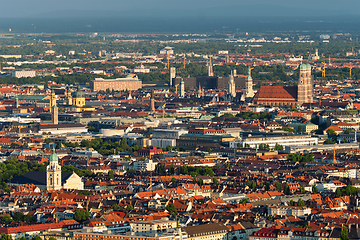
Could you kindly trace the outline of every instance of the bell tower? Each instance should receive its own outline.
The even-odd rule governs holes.
[[[311,65],[307,63],[303,64],[300,65],[300,69],[298,85],[297,99],[298,105],[302,105],[304,103],[309,103],[313,102],[313,88],[311,74]]]
[[[53,153],[50,155],[49,164],[47,167],[47,171],[46,172],[47,178],[46,182],[47,186],[47,190],[58,190],[62,188],[62,182],[61,167],[58,162],[58,157],[56,153],[55,152],[55,148],[53,148]]]

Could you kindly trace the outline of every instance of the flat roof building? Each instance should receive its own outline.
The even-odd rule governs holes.
[[[108,79],[99,78],[95,78],[90,84],[91,89],[94,91],[106,91],[107,89],[112,90],[119,91],[123,91],[127,90],[130,91],[137,90],[141,88],[142,88],[142,81],[140,80],[136,77],[128,77],[124,78]]]

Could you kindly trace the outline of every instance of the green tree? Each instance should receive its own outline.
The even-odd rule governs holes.
[[[318,193],[318,188],[314,185],[312,188],[312,192],[315,194]]]
[[[246,198],[241,199],[239,200],[239,204],[244,204],[249,203],[248,199]]]
[[[270,184],[271,183],[267,182],[265,184],[265,191],[269,191],[270,189]]]
[[[335,197],[338,198],[342,196],[342,192],[340,188],[337,188],[335,192]]]
[[[114,210],[120,209],[119,208],[118,204],[114,204],[114,206],[113,204],[111,208]]]
[[[74,215],[74,220],[79,221],[77,222],[82,222],[88,219],[89,218],[89,214],[88,211],[83,210],[85,209],[76,209]]]
[[[1,236],[1,240],[13,240],[11,236],[12,235],[4,234],[6,233],[1,233],[0,236]]]
[[[35,218],[31,215],[29,214],[28,214],[24,216],[24,221],[28,223],[32,223],[36,222]]]
[[[108,180],[114,180],[114,171],[112,170],[111,169],[108,173],[108,177],[107,175]]]
[[[346,226],[343,226],[340,234],[340,239],[343,240],[349,240],[349,235],[348,237],[349,232],[347,227],[346,229]]]
[[[92,195],[92,192],[88,190],[82,190],[77,193],[79,195]]]
[[[294,206],[294,201],[291,199],[289,203],[289,206]]]
[[[43,239],[39,236],[37,235],[33,237],[32,240],[41,240]]]
[[[299,207],[304,207],[305,205],[305,203],[300,197],[297,204]]]
[[[291,193],[291,192],[290,188],[288,184],[286,184],[284,188],[284,194],[286,195],[290,195]]]
[[[327,132],[328,136],[336,136],[337,135],[335,131],[336,130],[330,129],[329,129],[325,132]]]
[[[282,190],[282,186],[280,182],[276,182],[275,186],[277,191],[281,192]]]
[[[274,150],[280,150],[280,151],[284,150],[284,149],[283,145],[281,145],[277,143],[276,144],[274,148]]]
[[[297,132],[302,133],[303,131],[303,127],[300,125],[299,124]]]
[[[175,173],[175,168],[173,163],[171,163],[171,164],[168,171],[170,175],[174,175]]]
[[[344,133],[347,134],[351,133],[349,132],[353,132],[356,130],[353,128],[349,128],[347,129],[346,129]]]
[[[212,179],[213,185],[218,186],[220,184],[218,180],[219,179],[214,178]]]
[[[15,212],[13,218],[14,221],[19,222],[23,222],[24,220],[24,214],[21,212]]]
[[[14,220],[9,216],[3,216],[1,219],[1,221],[8,223],[12,222]]]
[[[177,212],[176,208],[175,207],[171,202],[170,204],[169,204],[165,207],[166,208],[164,209],[168,211],[170,215],[175,216],[176,216]]]
[[[131,205],[127,205],[126,210],[134,210],[134,207]]]
[[[239,143],[237,143],[237,148],[243,148],[243,144]]]

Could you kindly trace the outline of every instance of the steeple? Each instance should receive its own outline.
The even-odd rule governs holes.
[[[53,144],[53,153],[50,155],[49,160],[49,164],[47,167],[47,180],[46,182],[47,186],[47,190],[58,190],[62,188],[62,181],[61,183],[62,176],[61,171],[61,167],[58,162],[59,159],[55,151],[55,147]]]
[[[253,87],[253,80],[251,76],[251,69],[249,65],[248,70],[248,75],[246,79],[245,88],[245,97],[248,98],[252,98],[254,96]]]
[[[210,57],[208,65],[208,76],[214,76],[213,71],[213,69],[211,57]]]
[[[185,87],[184,83],[183,78],[181,78],[180,87],[180,97],[183,98],[185,97]]]
[[[52,122],[54,125],[58,125],[58,108],[56,104],[52,107]]]
[[[55,104],[56,106],[56,97],[55,92],[52,88],[51,90],[50,105],[50,112],[52,112],[52,108]]]
[[[236,97],[236,92],[235,83],[234,79],[233,72],[232,72],[229,79],[228,86],[228,94],[232,96],[232,97]]]
[[[19,108],[19,102],[18,95],[16,95],[15,100],[15,107],[18,108]]]

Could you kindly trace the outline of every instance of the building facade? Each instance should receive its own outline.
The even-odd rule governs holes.
[[[94,91],[106,91],[107,89],[111,90],[120,91],[130,90],[129,91],[137,90],[141,88],[142,88],[142,81],[137,78],[126,77],[126,78],[107,79],[99,78],[95,78],[90,84],[91,89]]]

